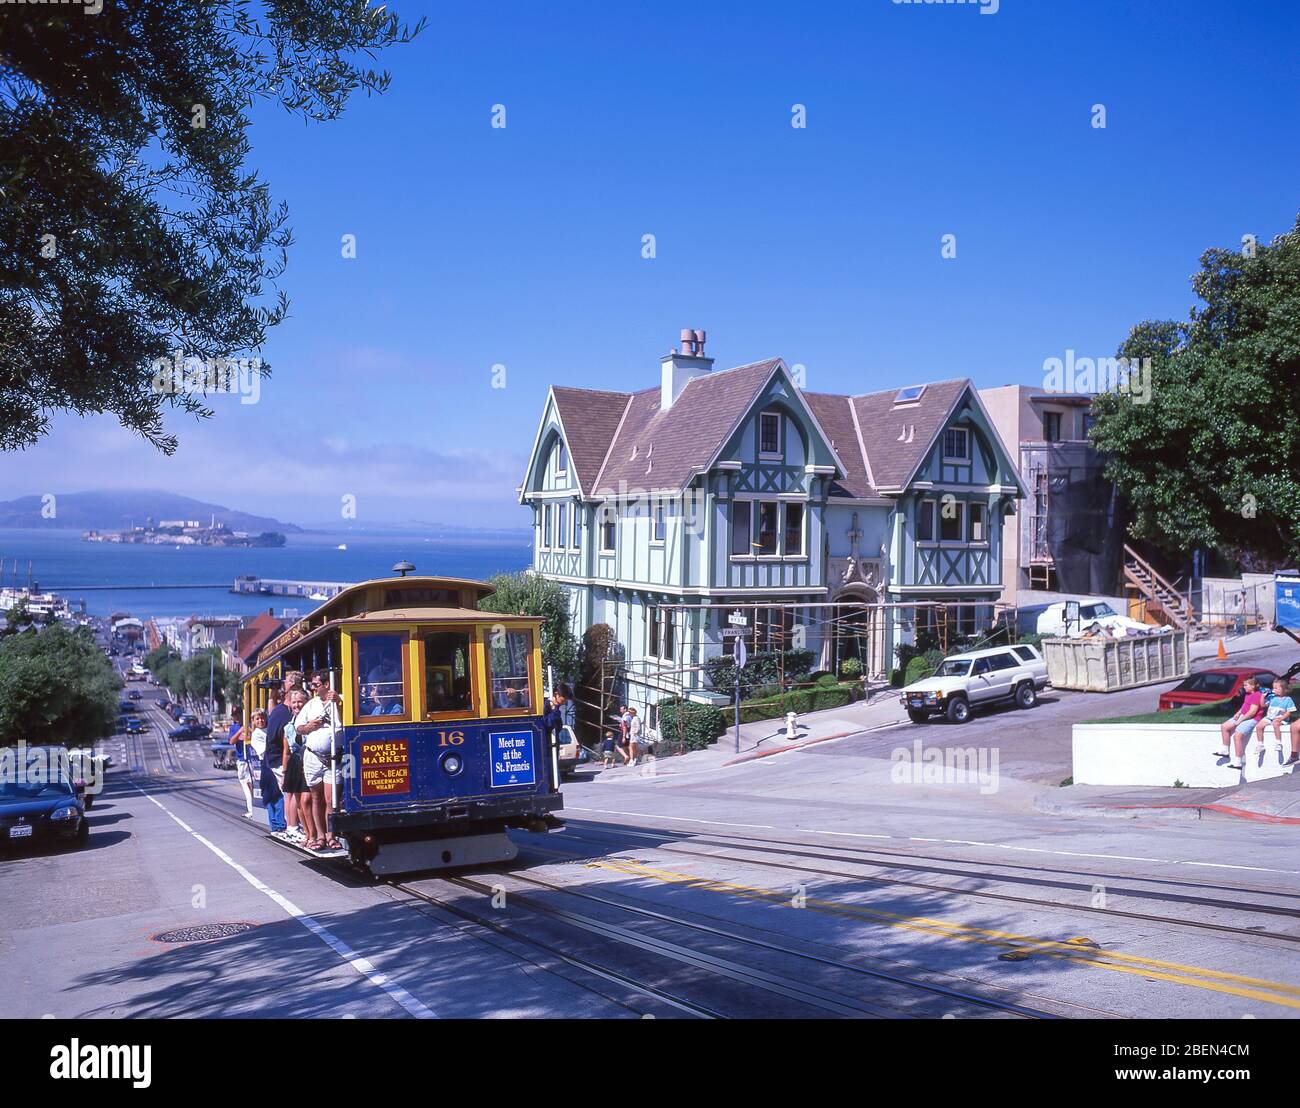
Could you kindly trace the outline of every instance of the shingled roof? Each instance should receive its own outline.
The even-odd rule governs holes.
[[[611,446],[597,483],[597,493],[607,494],[621,489],[678,488],[686,484],[695,468],[706,465],[724,444],[780,362],[772,359],[692,378],[669,409],[661,409],[661,389],[656,387],[631,394],[631,403]]]
[[[582,492],[587,496],[606,496],[626,490],[685,487],[695,471],[710,464],[782,361],[775,358],[691,378],[669,410],[662,410],[659,386],[629,393],[556,387],[552,390]],[[963,378],[926,384],[918,402],[896,406],[897,389],[854,396],[799,391],[825,434],[845,473],[832,484],[832,496],[868,499],[902,487],[919,466],[970,380]]]
[[[619,392],[562,387],[556,386],[552,390],[571,460],[582,492],[587,495],[593,490],[602,464],[624,414],[631,394]]]

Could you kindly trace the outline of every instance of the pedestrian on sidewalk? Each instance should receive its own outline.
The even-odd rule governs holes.
[[[625,764],[630,761],[629,732],[632,717],[626,705],[620,705],[618,712],[618,720],[620,733],[618,743],[618,752]]]
[[[607,767],[612,767],[614,763],[614,754],[616,745],[614,735],[612,730],[606,730],[601,744],[602,758],[602,768]]]
[[[640,742],[642,731],[642,725],[635,708],[630,707],[628,710],[630,717],[628,725],[628,748],[629,754],[628,765],[636,765],[640,752]]]
[[[1244,682],[1245,695],[1240,710],[1221,724],[1221,749],[1214,754],[1220,764],[1230,757],[1230,743],[1232,760],[1229,764],[1230,768],[1238,770],[1243,768],[1245,747],[1258,724],[1263,708],[1263,700],[1256,677],[1249,677]],[[1261,731],[1261,746],[1263,740]]]
[[[246,812],[244,818],[253,819],[253,798],[250,773],[247,758],[247,738],[242,722],[242,707],[234,706],[231,713],[232,719],[228,733],[228,738],[234,749],[237,778],[245,799]]]

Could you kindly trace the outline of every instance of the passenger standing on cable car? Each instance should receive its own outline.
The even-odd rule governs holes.
[[[269,697],[270,708],[265,725],[265,744],[260,781],[261,792],[266,805],[269,827],[272,833],[287,831],[285,801],[282,787],[283,771],[284,726],[292,721],[292,714],[279,695],[273,690]]]
[[[303,753],[303,769],[307,790],[303,801],[307,811],[305,820],[311,836],[305,845],[311,850],[338,849],[340,845],[327,830],[327,813],[325,797],[325,783],[334,784],[332,759],[338,720],[328,673],[322,670],[311,677],[312,697],[297,715],[294,722],[296,734],[304,739],[306,748]]]
[[[551,741],[552,745],[561,745],[563,741],[563,730],[565,723],[564,707],[568,699],[568,690],[566,686],[560,685],[554,689],[548,701],[548,706],[542,717],[542,725],[544,733]]]
[[[289,693],[289,707],[295,719],[285,726],[284,772],[283,787],[286,796],[291,801],[299,822],[296,831],[291,821],[289,833],[300,844],[317,840],[310,800],[310,793],[303,766],[303,755],[305,748],[305,736],[298,736],[296,721],[300,716],[307,702],[307,694],[300,684]]]

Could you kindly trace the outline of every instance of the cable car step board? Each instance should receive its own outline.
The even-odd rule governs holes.
[[[373,874],[405,873],[464,866],[480,865],[514,860],[517,856],[518,848],[504,832],[404,842],[382,843],[368,865]]]

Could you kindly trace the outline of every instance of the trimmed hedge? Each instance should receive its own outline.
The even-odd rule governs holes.
[[[854,684],[820,685],[794,690],[780,696],[744,701],[740,705],[741,723],[749,723],[782,718],[791,710],[801,715],[809,712],[842,707],[854,700],[857,688]],[[730,712],[728,718],[735,718]]]
[[[912,657],[907,665],[903,680],[905,686],[930,677],[935,672],[935,666],[928,656],[922,655]]]
[[[778,652],[758,652],[750,656],[741,673],[741,696],[751,695],[756,686],[778,683],[783,669],[786,682],[800,683],[806,679],[814,664],[814,653],[810,650],[789,650],[784,652],[784,666]],[[704,671],[713,689],[725,695],[732,695],[735,683],[736,669],[732,656],[720,655],[704,662]]]
[[[727,717],[720,708],[672,697],[659,702],[659,734],[662,741],[674,747],[680,743],[686,751],[704,749],[718,738],[724,731],[727,725]]]

